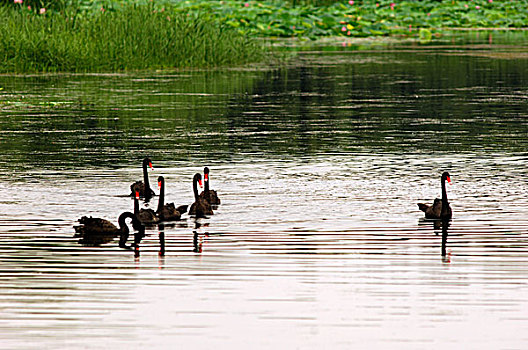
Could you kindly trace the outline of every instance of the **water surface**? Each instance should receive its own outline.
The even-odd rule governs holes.
[[[527,99],[528,63],[521,53],[526,49],[524,35],[481,34],[440,40],[431,44],[397,43],[382,47],[308,47],[287,67],[268,70],[248,69],[211,72],[11,76],[0,76],[1,193],[0,204],[0,323],[1,349],[197,348],[271,348],[463,348],[524,349],[528,343],[528,262]],[[192,176],[207,164],[211,169],[211,184],[223,200],[213,217],[196,220],[186,215],[184,221],[147,229],[136,257],[133,250],[119,248],[117,239],[99,246],[80,245],[72,227],[80,216],[91,215],[115,221],[121,212],[132,209],[128,185],[141,178],[140,162],[148,154],[156,169],[149,174],[153,185],[158,175],[166,176],[167,200],[186,205],[192,203]],[[447,187],[455,217],[446,231],[423,219],[415,203],[440,197],[440,173],[448,170],[454,183]],[[142,206],[155,207],[156,198]]]

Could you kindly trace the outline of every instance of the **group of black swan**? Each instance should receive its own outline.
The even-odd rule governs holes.
[[[153,169],[152,162],[148,157],[143,160],[143,181],[137,181],[130,186],[131,195],[134,199],[134,212],[126,211],[118,217],[118,227],[106,219],[83,216],[78,220],[79,225],[73,226],[77,237],[81,237],[80,243],[102,244],[120,235],[120,246],[124,248],[130,231],[126,219],[131,219],[133,228],[139,231],[140,236],[144,234],[145,227],[169,221],[178,221],[187,211],[189,205],[181,205],[176,207],[174,203],[165,203],[165,180],[163,176],[158,177],[159,196],[157,210],[146,208],[140,208],[139,199],[143,198],[148,202],[155,194],[150,185],[147,167]],[[202,186],[202,176],[199,172],[194,175],[193,180],[194,203],[190,205],[189,215],[201,218],[214,214],[213,209],[217,207],[221,202],[215,190],[210,189],[209,182],[209,167],[204,167],[204,186]],[[198,186],[206,188],[198,195]]]
[[[165,203],[165,181],[163,176],[158,176],[159,197],[157,210],[140,208],[139,198],[143,197],[147,201],[155,195],[154,191],[150,188],[147,166],[153,169],[151,160],[147,157],[143,161],[143,181],[137,181],[130,186],[131,191],[130,195],[134,198],[134,213],[127,211],[118,216],[118,227],[106,219],[88,217],[84,216],[78,220],[80,225],[74,226],[76,234],[81,238],[81,242],[89,236],[91,241],[95,240],[102,244],[106,241],[103,237],[112,237],[121,236],[120,246],[124,246],[130,232],[125,220],[130,218],[135,229],[144,234],[145,226],[153,225],[168,221],[175,221],[180,220],[182,215],[187,212],[188,205],[183,205],[176,207],[174,203]],[[196,173],[193,178],[193,188],[194,200],[189,209],[189,215],[201,218],[214,214],[213,209],[221,203],[216,191],[209,188],[209,167],[204,167],[204,190],[198,195],[198,186],[202,187],[202,174]],[[451,183],[449,172],[444,172],[441,176],[442,199],[436,198],[432,205],[418,203],[419,209],[425,213],[425,219],[448,221],[452,218],[452,210],[449,204],[446,189],[446,182]]]

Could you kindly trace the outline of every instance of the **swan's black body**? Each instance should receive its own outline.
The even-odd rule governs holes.
[[[147,157],[143,161],[142,167],[143,171],[143,181],[138,181],[134,183],[130,186],[131,192],[131,196],[135,197],[137,191],[141,197],[148,199],[155,195],[154,191],[150,187],[147,167],[149,166],[153,169],[151,159]]]
[[[152,225],[156,224],[160,221],[154,210],[150,209],[139,208],[139,195],[137,192],[136,195],[134,199],[134,213],[139,221],[144,225]]]
[[[204,199],[199,196],[197,186],[199,182],[201,187],[201,174],[196,173],[193,178],[193,189],[195,201],[191,206],[189,210],[189,215],[193,215],[197,217],[204,217],[207,215],[212,215],[214,214],[210,204]]]
[[[436,198],[431,206],[423,203],[418,203],[419,209],[425,213],[425,217],[429,219],[435,219],[450,220],[452,217],[452,210],[449,204],[447,195],[445,181],[451,182],[449,172],[444,172],[441,177],[442,195],[441,199]]]
[[[215,190],[210,189],[209,184],[209,171],[210,171],[208,167],[204,167],[204,190],[200,195],[200,197],[206,200],[209,204],[214,205],[219,205],[221,202]]]
[[[174,203],[170,203],[164,204],[165,188],[165,182],[163,176],[158,176],[158,184],[160,192],[159,197],[158,207],[156,212],[161,222],[162,221],[171,221],[180,220],[182,215],[187,211],[187,205],[183,205],[176,208]]]
[[[124,246],[130,232],[125,220],[128,218],[132,219],[132,223],[140,229],[143,227],[138,221],[135,215],[130,212],[123,212],[118,219],[119,228],[106,219],[96,218],[83,216],[78,220],[81,225],[74,226],[77,237],[81,237],[79,243],[93,245],[98,245],[109,242],[118,236],[121,236],[120,246]]]

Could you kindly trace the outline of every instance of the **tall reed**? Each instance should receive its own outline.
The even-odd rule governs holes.
[[[78,12],[72,9],[62,12],[49,12],[42,15],[30,12],[24,8],[14,8],[10,6],[0,6],[0,72],[70,71],[74,72],[87,71],[104,71],[192,67],[195,68],[242,64],[261,60],[264,55],[264,49],[260,43],[210,18],[205,14],[196,13],[190,14],[174,12],[170,10],[157,10],[151,5],[130,5],[114,11]]]

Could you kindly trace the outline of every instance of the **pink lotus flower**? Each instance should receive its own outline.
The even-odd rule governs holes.
[[[17,4],[22,4],[23,2],[23,0],[14,0],[14,3]]]
[[[250,5],[250,4],[246,2],[244,5],[245,7],[249,7]]]
[[[469,7],[468,4],[465,4],[464,7],[467,8]]]
[[[352,0],[351,0],[348,2],[350,5],[354,5],[354,1]]]
[[[351,31],[347,31],[347,35],[350,36],[351,35]]]
[[[390,6],[391,10],[394,10],[395,4],[396,3],[391,3]]]
[[[27,6],[27,7],[30,12],[32,8],[30,7],[32,6]]]
[[[348,29],[344,26],[340,29],[344,32],[348,31],[346,30]]]
[[[489,3],[492,3],[494,1],[492,0],[488,0]]]
[[[46,9],[44,8],[40,8],[39,13],[41,14],[45,14],[46,13]]]
[[[477,5],[475,8],[478,10],[480,9],[480,6]]]

